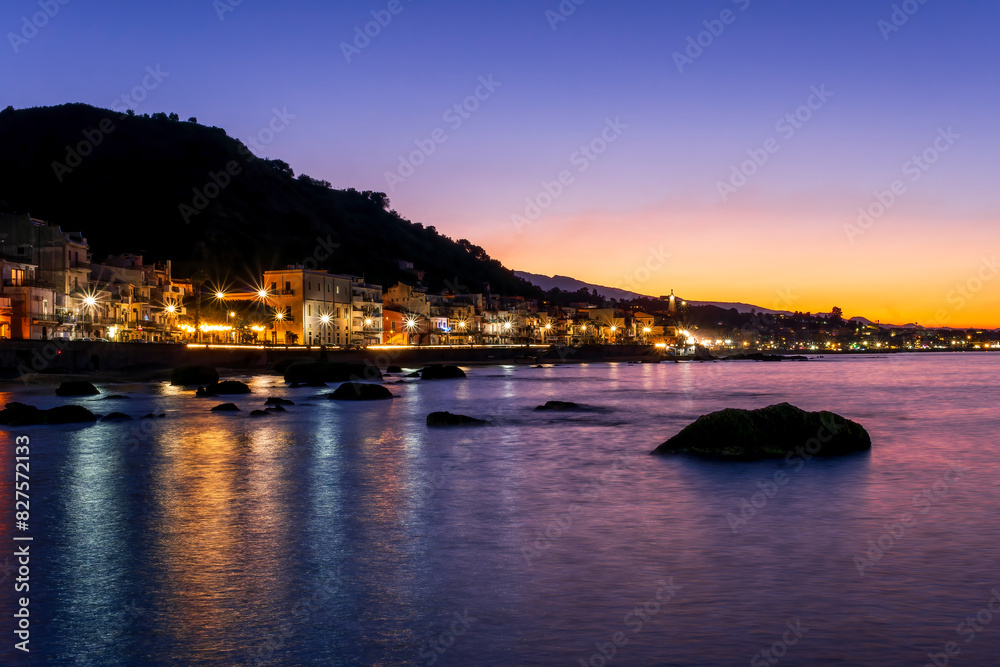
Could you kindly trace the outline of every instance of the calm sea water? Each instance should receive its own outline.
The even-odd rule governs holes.
[[[394,401],[347,405],[316,398],[319,389],[285,389],[274,376],[251,378],[254,395],[236,398],[242,414],[209,413],[215,403],[164,384],[103,386],[131,400],[76,399],[96,412],[167,413],[165,419],[80,426],[20,428],[2,435],[2,498],[13,499],[13,436],[31,437],[31,654],[13,651],[14,570],[1,571],[2,664],[131,665],[771,665],[923,665],[955,641],[950,664],[995,666],[1000,660],[1000,623],[987,608],[1000,586],[1000,454],[997,407],[1000,356],[964,354],[828,358],[799,363],[596,364],[547,368],[475,367],[467,380],[393,383]],[[648,456],[650,450],[699,415],[725,407],[755,408],[783,401],[838,412],[867,426],[874,444],[872,453],[829,461],[731,463]],[[423,419],[435,409],[488,418],[494,427],[428,430]],[[64,403],[47,388],[9,387],[0,401],[19,400],[44,407]],[[246,416],[270,394],[295,400],[286,413],[259,420]],[[552,398],[600,407],[590,413],[541,413],[531,409]],[[13,563],[13,516],[4,506],[2,566]]]

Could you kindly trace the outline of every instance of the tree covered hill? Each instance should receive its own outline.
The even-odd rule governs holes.
[[[535,297],[541,293],[466,239],[452,240],[431,227],[409,222],[390,209],[385,193],[332,188],[329,183],[294,173],[286,162],[260,158],[222,129],[179,119],[175,114],[131,115],[80,104],[0,111],[0,198],[11,212],[27,213],[68,230],[84,232],[98,261],[108,254],[136,251],[151,260],[172,259],[180,276],[203,267],[211,278],[218,281],[259,280],[261,271],[296,264],[365,276],[371,282],[389,286],[401,279],[413,282],[414,276],[399,260],[412,262],[416,270],[425,270],[423,283],[432,289],[482,290],[487,283],[494,292]]]

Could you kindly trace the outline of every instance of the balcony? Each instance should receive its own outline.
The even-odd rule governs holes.
[[[292,296],[296,293],[294,289],[283,289],[277,293],[283,296]]]

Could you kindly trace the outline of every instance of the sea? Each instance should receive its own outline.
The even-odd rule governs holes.
[[[101,384],[102,397],[56,398],[53,386],[12,382],[0,387],[0,403],[19,401],[45,408],[73,402],[100,414],[123,411],[134,421],[8,428],[1,432],[0,521],[0,665],[141,665],[476,665],[848,666],[1000,665],[1000,354],[928,353],[815,357],[799,362],[605,363],[466,367],[467,379],[431,381],[386,375],[393,401],[331,402],[322,388],[289,388],[275,375],[234,376],[250,384],[251,394],[212,400],[166,382]],[[781,402],[838,413],[863,425],[872,436],[871,452],[840,457],[734,462],[649,453],[700,415],[724,408],[757,408]],[[490,426],[428,428],[425,417],[438,410],[490,420]],[[283,413],[250,418],[272,395],[294,401]],[[26,480],[30,505],[19,526],[15,484]],[[584,409],[562,412],[534,410],[548,400],[575,401]],[[237,403],[240,412],[211,412],[225,400]],[[16,478],[15,459],[26,452],[28,467]]]

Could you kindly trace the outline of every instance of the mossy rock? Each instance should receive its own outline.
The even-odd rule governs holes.
[[[447,412],[433,412],[428,415],[426,419],[427,426],[432,427],[471,426],[483,426],[490,425],[489,421],[462,415],[458,415]]]
[[[0,412],[0,424],[14,426],[50,424],[62,424],[96,422],[97,416],[82,406],[72,405],[59,406],[46,410],[42,410],[34,406],[16,402],[6,403],[5,409]]]
[[[755,410],[725,409],[702,416],[655,449],[651,454],[687,454],[721,459],[748,460],[784,457],[790,453],[807,454],[813,456],[834,456],[870,450],[872,446],[870,436],[863,426],[834,413],[825,411],[807,412],[788,403],[782,403]]]
[[[456,365],[431,365],[422,369],[420,375],[421,379],[426,380],[451,379],[463,378],[467,377],[464,371]]]
[[[67,381],[61,383],[55,392],[57,396],[70,397],[96,395],[101,393],[92,383],[85,381]]]
[[[328,399],[333,400],[363,401],[372,400],[382,400],[394,398],[392,393],[382,385],[374,384],[350,382],[342,383],[333,393],[328,394]]]

